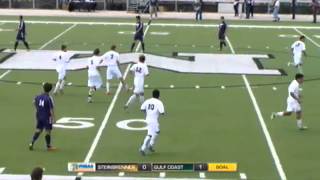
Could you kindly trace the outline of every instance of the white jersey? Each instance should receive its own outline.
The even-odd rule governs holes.
[[[54,59],[57,63],[57,67],[56,68],[57,72],[65,71],[67,68],[67,64],[68,64],[70,60],[69,58],[70,58],[67,52],[63,51],[59,51],[61,52],[58,52],[54,58]]]
[[[102,56],[102,57],[104,61],[108,67],[112,66],[116,66],[118,65],[117,62],[119,61],[120,57],[119,53],[115,51],[111,50],[107,52]]]
[[[154,123],[158,124],[159,115],[162,114],[164,114],[164,107],[162,102],[158,99],[154,98],[151,98],[147,100],[142,104],[141,109],[142,110],[146,112],[146,121],[149,123]]]
[[[294,42],[291,47],[293,51],[294,56],[298,56],[301,57],[302,53],[302,52],[306,50],[305,45],[305,43],[299,40],[295,42]]]
[[[130,68],[130,72],[131,70],[134,74],[135,79],[144,80],[144,77],[148,75],[149,73],[147,65],[145,63],[141,63],[139,62],[135,64]]]
[[[98,70],[98,67],[100,63],[101,59],[101,57],[99,56],[91,56],[93,57],[89,58],[87,63],[88,69],[88,74],[89,78],[91,76],[100,76],[100,74]]]
[[[295,97],[299,97],[300,95],[299,84],[297,80],[293,80],[290,84],[288,88],[288,97],[287,101],[290,102],[297,102],[296,99],[294,99],[291,95],[291,93],[293,93]]]

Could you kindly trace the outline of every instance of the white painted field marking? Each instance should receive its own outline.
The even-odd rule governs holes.
[[[124,120],[117,122],[116,126],[121,129],[129,130],[134,131],[142,131],[147,130],[147,124],[146,120],[142,119],[127,119],[129,120]],[[132,127],[128,125],[133,122],[138,122],[143,123],[145,124],[141,127]]]
[[[0,79],[2,79],[8,74],[12,71],[11,70],[7,70],[7,71],[0,75]]]
[[[300,35],[292,34],[279,34],[278,37],[285,38],[298,38],[299,36]]]
[[[118,34],[131,35],[135,34],[135,32],[131,31],[119,31]]]
[[[204,179],[206,178],[205,172],[199,172],[199,178]]]
[[[314,37],[320,39],[320,35],[313,35]]]
[[[240,173],[240,180],[247,180],[247,177],[245,173]]]
[[[294,28],[295,31],[299,33],[299,34],[304,36],[315,45],[318,47],[320,47],[320,45],[311,38],[304,33],[299,30],[297,29],[299,28]]]
[[[137,25],[135,23],[127,22],[83,22],[63,21],[26,21],[27,23],[34,24],[75,24],[75,23],[79,25],[106,25],[125,26],[133,26]],[[320,26],[289,26],[291,25],[284,26],[264,25],[231,25],[227,27],[234,28],[250,28],[255,29],[253,28],[266,29],[292,29],[296,28],[301,29],[320,29]],[[168,27],[218,27],[218,25],[216,24],[201,24],[181,23],[180,24],[174,23],[154,23],[153,26]],[[0,23],[19,23],[18,21],[6,20],[0,20]]]
[[[4,29],[0,28],[0,32],[7,32],[16,31],[13,29]]]
[[[94,139],[86,156],[84,162],[90,162],[91,157],[92,157],[95,150],[101,137],[104,130],[107,124],[112,112],[119,95],[123,86],[121,82],[120,82],[117,89],[115,94],[108,108],[105,116]],[[123,78],[126,79],[126,77],[130,69],[131,65],[132,64],[128,64],[124,73],[124,74]],[[144,37],[145,37],[150,27],[150,25],[147,25],[147,26],[144,33]],[[141,42],[139,42],[139,43],[137,46],[135,51],[138,52],[140,48],[141,44]],[[84,174],[82,173],[78,173],[77,176],[81,176]]]
[[[157,35],[162,36],[166,36],[170,34],[169,32],[150,32],[151,35]]]
[[[247,75],[242,75],[243,80],[252,102],[257,115],[263,132],[265,137],[274,162],[279,175],[281,180],[287,180],[286,175],[280,161],[279,157],[277,153],[270,134],[267,127],[263,117],[259,106],[253,92],[249,82],[246,76]],[[229,45],[230,48],[232,53],[235,54],[235,50],[234,50],[232,45],[228,37],[226,37],[226,40]]]
[[[76,24],[74,24],[68,28],[61,33],[59,34],[55,37],[40,47],[39,50],[42,50],[43,49],[56,40],[66,33],[72,29],[76,26],[78,25]]]
[[[47,42],[40,47],[39,50],[42,50],[43,49],[56,40],[66,33],[77,25],[78,24],[75,24],[71,26],[61,33],[56,36],[52,39]],[[11,72],[11,70],[7,70],[6,72],[0,75],[0,79],[1,79],[3,78]]]
[[[85,121],[93,121],[94,119],[95,118],[78,117],[63,117],[56,121],[56,122],[53,126],[57,128],[72,129],[82,129],[89,128],[94,126],[94,123],[88,122]]]
[[[166,173],[164,172],[160,172],[159,175],[160,178],[165,178],[166,177]]]
[[[0,167],[0,174],[2,174],[4,172],[5,168],[6,167]]]

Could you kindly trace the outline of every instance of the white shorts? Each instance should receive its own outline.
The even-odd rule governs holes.
[[[95,75],[97,76],[89,76],[88,79],[88,87],[94,87],[98,89],[102,86],[102,81],[100,75]]]
[[[144,93],[144,81],[143,80],[135,79],[134,82],[134,88],[133,93],[136,94],[140,94]]]
[[[57,69],[58,76],[58,80],[61,80],[65,79],[66,74],[66,70],[64,69],[58,69],[60,70]]]
[[[301,105],[296,101],[287,101],[287,107],[286,111],[289,112],[297,112],[301,111]]]
[[[300,55],[294,55],[293,60],[294,58],[294,65],[297,66],[298,65],[302,65],[302,56]]]
[[[159,134],[160,132],[159,123],[149,122],[147,122],[147,132],[148,130],[147,135],[149,135],[154,136]]]
[[[115,78],[120,79],[122,76],[121,72],[118,67],[119,66],[111,66],[107,68],[107,80],[110,80]]]

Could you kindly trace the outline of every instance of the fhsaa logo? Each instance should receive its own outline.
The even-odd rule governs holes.
[[[68,171],[71,172],[95,172],[96,169],[95,164],[96,163],[68,163]]]

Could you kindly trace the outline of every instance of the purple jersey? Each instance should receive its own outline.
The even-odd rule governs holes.
[[[45,94],[37,95],[39,96],[35,97],[34,104],[36,108],[36,116],[38,123],[39,121],[46,122],[50,122],[51,120],[51,109],[53,109],[53,101],[51,97],[47,94],[43,93]]]

